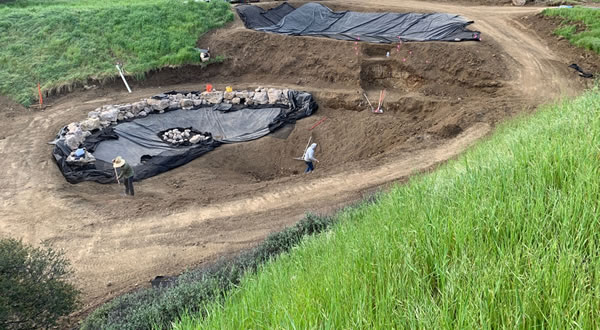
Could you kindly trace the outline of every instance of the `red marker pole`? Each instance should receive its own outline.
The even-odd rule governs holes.
[[[42,108],[43,104],[43,100],[41,90],[40,83],[38,83],[38,87],[39,99],[40,108]]]
[[[323,117],[322,119],[312,126],[309,130],[309,131],[313,129],[319,125],[327,119],[327,117]]]

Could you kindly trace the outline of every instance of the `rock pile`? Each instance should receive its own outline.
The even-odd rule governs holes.
[[[180,109],[190,110],[222,103],[235,104],[242,104],[250,106],[270,104],[278,104],[289,105],[288,89],[280,89],[259,87],[253,91],[236,91],[226,92],[214,90],[210,92],[181,93],[164,95],[160,98],[150,98],[128,104],[106,105],[89,112],[87,119],[67,125],[64,130],[66,143],[72,150],[78,149],[87,136],[91,135],[92,131],[110,126],[122,121],[130,120],[139,117],[144,117],[150,114]]]
[[[174,128],[163,132],[159,135],[162,140],[168,143],[176,145],[187,144],[196,144],[202,141],[210,139],[210,135],[201,133],[194,131],[190,128],[184,129]]]
[[[82,166],[96,162],[95,161],[95,157],[90,153],[86,150],[84,150],[84,154],[81,158],[76,156],[76,151],[72,151],[67,158],[65,161],[71,165]]]

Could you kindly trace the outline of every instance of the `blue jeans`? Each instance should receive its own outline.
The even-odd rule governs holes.
[[[125,191],[127,195],[135,196],[134,195],[133,180],[133,176],[124,179]]]
[[[309,161],[305,161],[305,162],[307,166],[307,168],[304,173],[308,173],[313,171],[314,169],[313,163]]]

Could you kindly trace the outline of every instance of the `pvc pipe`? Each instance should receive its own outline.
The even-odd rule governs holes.
[[[127,82],[119,65],[116,65],[116,69],[117,68],[122,79],[129,93],[133,93],[132,92]]]

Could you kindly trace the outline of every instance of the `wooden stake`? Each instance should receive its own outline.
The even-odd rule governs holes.
[[[38,83],[38,87],[39,99],[40,108],[44,107],[43,106],[43,100],[41,90],[40,83]]]
[[[367,96],[366,93],[363,92],[363,95],[366,99],[370,107],[372,112],[374,111],[374,109],[371,103],[370,102],[370,101]]]
[[[312,134],[309,138],[307,145],[305,148],[304,152],[302,158],[301,156],[302,160],[303,160],[306,154],[306,152],[311,142],[312,136]]]
[[[119,180],[117,171],[116,167],[113,167],[115,174],[116,179],[118,183],[119,184],[120,184],[120,180]]]

